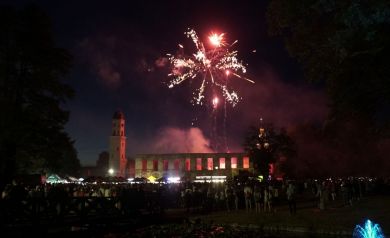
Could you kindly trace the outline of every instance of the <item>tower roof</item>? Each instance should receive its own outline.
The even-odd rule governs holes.
[[[114,113],[113,118],[114,119],[124,119],[124,113],[123,115],[122,111],[118,110]]]

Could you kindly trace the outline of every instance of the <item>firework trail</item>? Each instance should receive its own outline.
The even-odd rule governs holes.
[[[172,69],[168,76],[172,78],[169,82],[168,87],[172,88],[182,83],[187,80],[191,80],[197,78],[201,79],[200,85],[194,93],[192,102],[195,104],[202,105],[205,98],[206,87],[211,87],[215,92],[215,89],[219,89],[222,95],[228,103],[230,103],[233,107],[239,102],[240,98],[235,91],[227,87],[227,79],[229,75],[254,83],[255,82],[241,75],[246,73],[246,68],[241,61],[237,60],[237,51],[232,51],[230,50],[237,41],[227,45],[224,38],[224,34],[216,34],[214,33],[209,36],[209,45],[206,47],[193,29],[188,29],[185,35],[192,40],[196,48],[196,52],[188,56],[184,54],[184,45],[178,44],[182,53],[175,55],[167,54],[168,58],[171,64]]]

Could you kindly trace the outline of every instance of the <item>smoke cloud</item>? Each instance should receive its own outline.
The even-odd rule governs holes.
[[[105,85],[111,88],[116,88],[120,85],[121,81],[121,74],[118,70],[119,66],[116,58],[113,54],[108,52],[113,51],[113,48],[116,44],[116,38],[112,37],[108,37],[106,38],[99,38],[99,40],[93,40],[86,38],[79,43],[79,47],[82,53],[82,59],[89,64],[90,69],[96,74],[101,82]]]
[[[157,153],[209,153],[214,152],[210,148],[210,142],[204,135],[202,131],[198,128],[181,129],[177,128],[167,127],[168,128],[163,128],[155,139],[153,150]]]
[[[168,66],[166,65],[170,62],[168,62],[168,58],[164,57],[161,57],[156,60],[155,61],[155,65],[158,67],[163,67]]]

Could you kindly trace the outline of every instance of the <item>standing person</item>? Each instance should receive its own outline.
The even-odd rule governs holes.
[[[219,193],[218,189],[216,189],[214,195],[214,204],[215,210],[219,210]]]
[[[223,188],[222,187],[220,191],[219,202],[219,208],[222,210],[224,210],[224,208],[226,205],[226,197],[225,192]]]
[[[330,185],[330,186],[332,201],[335,201],[336,197],[336,186],[334,181],[332,181]]]
[[[266,212],[268,207],[268,211],[270,212],[272,211],[271,207],[272,209],[272,194],[270,190],[268,189],[270,188],[265,188],[264,193],[264,211]]]
[[[208,211],[212,211],[216,208],[212,205],[214,205],[214,194],[213,190],[211,186],[209,186],[207,192],[207,207]]]
[[[225,193],[226,197],[226,207],[229,212],[232,208],[232,204],[234,197],[233,198],[233,193],[232,186],[231,188],[228,184],[226,187]]]
[[[252,200],[252,189],[249,185],[248,183],[244,188],[245,204],[246,210],[247,212],[251,211],[252,207],[251,198]]]
[[[192,190],[190,188],[186,188],[185,191],[185,199],[184,197],[185,202],[185,206],[187,213],[191,211],[192,197]]]
[[[291,183],[289,183],[286,193],[289,207],[290,213],[290,215],[296,214],[296,209],[295,192],[295,186]]]
[[[322,184],[320,184],[317,195],[319,198],[319,208],[320,210],[324,210],[325,208],[326,199],[325,201],[326,196],[325,187],[323,182]]]
[[[234,186],[233,194],[234,198],[235,210],[238,211],[239,205],[239,193],[237,185],[235,188]]]
[[[273,190],[273,200],[274,212],[276,212],[276,208],[279,204],[279,191],[278,187],[274,186],[276,187]]]
[[[257,185],[254,190],[254,194],[255,208],[255,212],[258,213],[256,212],[260,213],[261,211],[261,203],[260,201],[262,197],[261,196],[261,191],[259,187]]]

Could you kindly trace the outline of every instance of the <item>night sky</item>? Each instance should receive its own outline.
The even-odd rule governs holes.
[[[161,64],[167,53],[176,53],[179,43],[190,49],[194,44],[183,34],[189,28],[194,28],[204,42],[210,32],[224,32],[228,42],[238,41],[234,48],[238,50],[238,57],[247,64],[247,77],[255,81],[255,85],[235,78],[232,85],[243,99],[236,107],[227,107],[226,133],[228,137],[229,151],[234,152],[241,151],[245,132],[250,125],[258,125],[260,116],[266,122],[271,122],[278,126],[292,128],[298,124],[308,122],[320,122],[326,117],[327,109],[325,96],[320,86],[310,85],[304,81],[302,71],[296,61],[288,55],[281,39],[270,37],[267,32],[265,13],[269,1],[222,1],[194,1],[187,3],[189,1],[17,1],[1,1],[21,8],[27,3],[34,3],[42,8],[52,19],[54,37],[59,47],[67,48],[74,57],[73,67],[67,79],[76,92],[76,96],[63,107],[71,112],[66,130],[75,143],[79,158],[83,165],[93,165],[101,152],[107,150],[113,113],[119,108],[126,116],[127,156],[142,153],[203,152],[210,150],[204,144],[209,143],[212,119],[209,107],[193,106],[190,102],[192,93],[201,79],[186,82],[171,89],[167,87],[169,65]],[[217,117],[221,123],[224,113],[221,109]]]

